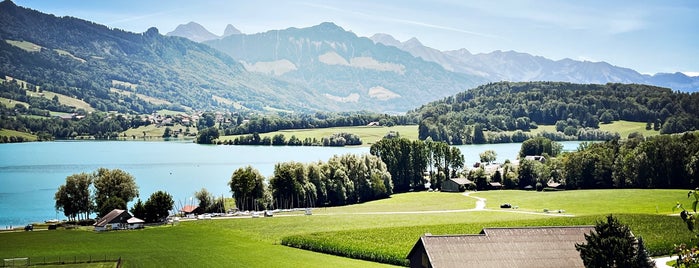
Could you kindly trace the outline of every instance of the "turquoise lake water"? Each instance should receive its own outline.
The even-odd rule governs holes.
[[[141,199],[145,201],[151,193],[160,190],[166,191],[174,196],[176,207],[198,201],[190,201],[195,191],[205,188],[216,196],[231,196],[227,183],[235,169],[249,165],[257,169],[265,176],[271,176],[275,163],[290,161],[304,162],[325,161],[334,155],[350,153],[355,154],[369,153],[369,147],[340,148],[336,147],[295,147],[200,145],[188,142],[88,141],[57,141],[13,144],[0,144],[0,229],[9,226],[20,226],[33,222],[41,222],[51,219],[64,219],[62,212],[57,212],[54,208],[54,195],[58,187],[65,183],[65,178],[70,175],[83,172],[90,173],[101,167],[122,169],[134,176],[139,189]],[[470,166],[479,159],[478,154],[486,150],[494,150],[498,153],[497,162],[502,162],[506,159],[515,159],[521,144],[508,144],[468,145],[458,146],[464,155],[466,166]],[[579,142],[563,142],[564,150],[575,150]]]

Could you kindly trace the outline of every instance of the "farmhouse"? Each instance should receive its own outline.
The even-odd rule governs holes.
[[[442,183],[442,186],[441,191],[446,192],[462,192],[469,188],[469,187],[472,183],[473,182],[465,178],[452,178]]]
[[[479,235],[456,235],[434,236],[427,234],[421,237],[411,250],[407,257],[410,262],[410,267],[428,267],[432,268],[447,267],[584,267],[581,257],[575,248],[575,243],[585,243],[584,235],[594,230],[594,226],[568,226],[564,227],[535,227],[513,228],[484,228]]]
[[[143,228],[144,221],[132,216],[127,210],[114,209],[103,217],[98,220],[93,226],[95,231],[119,230]]]

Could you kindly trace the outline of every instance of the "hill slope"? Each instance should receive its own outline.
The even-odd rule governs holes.
[[[195,109],[242,108],[261,110],[267,107],[300,111],[337,109],[330,104],[317,100],[322,98],[310,90],[268,77],[247,72],[243,66],[229,56],[207,46],[183,38],[162,36],[154,27],[140,34],[110,28],[87,21],[69,17],[58,17],[17,6],[9,0],[0,3],[0,60],[0,78],[11,76],[51,91],[78,98],[85,101],[98,110],[147,113],[160,108],[180,110],[190,107]],[[137,94],[168,101],[171,105],[154,104],[140,98]],[[114,87],[134,93],[130,96],[110,89]]]
[[[499,82],[480,86],[444,99],[427,104],[413,111],[420,117],[419,139],[430,137],[434,140],[446,141],[454,144],[494,142],[500,137],[484,137],[478,130],[499,132],[520,130],[526,132],[540,124],[545,125],[553,125],[567,136],[581,136],[580,128],[598,128],[600,123],[607,123],[618,120],[648,123],[652,127],[664,133],[676,133],[699,129],[699,93],[675,93],[669,89],[652,86],[629,84],[576,84],[561,82]]]

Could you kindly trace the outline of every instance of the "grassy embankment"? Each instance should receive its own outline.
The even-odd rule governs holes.
[[[282,246],[282,240],[291,244],[319,248],[346,256],[404,264],[404,257],[420,236],[426,233],[438,234],[477,233],[485,227],[565,225],[590,225],[612,213],[618,216],[622,223],[630,225],[635,235],[643,237],[653,254],[668,254],[674,243],[688,243],[691,235],[678,217],[667,216],[676,200],[685,201],[686,190],[602,190],[594,191],[536,192],[514,191],[496,191],[472,193],[472,195],[488,199],[485,211],[469,211],[475,204],[475,199],[458,194],[430,192],[399,194],[387,199],[352,206],[314,209],[312,216],[277,216],[270,218],[245,218],[184,222],[174,226],[152,227],[143,230],[100,233],[81,230],[71,230],[1,233],[0,257],[69,258],[76,256],[108,256],[122,257],[126,267],[174,266],[319,267],[374,267],[382,264],[339,257]],[[576,217],[558,217],[558,213],[542,213],[544,207],[553,210],[561,209]],[[499,202],[510,202],[520,209],[498,209]]]

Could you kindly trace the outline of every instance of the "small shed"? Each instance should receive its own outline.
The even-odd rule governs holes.
[[[544,156],[536,155],[527,155],[529,156],[525,156],[526,161],[527,160],[536,161],[543,163],[547,162],[546,161],[546,158]]]
[[[407,256],[410,262],[410,267],[480,267],[484,268],[497,267],[585,267],[575,247],[575,243],[585,243],[584,235],[594,231],[594,226],[565,226],[563,227],[534,227],[512,228],[486,228],[476,235],[449,235],[441,236],[423,235],[416,243]]]
[[[465,178],[451,178],[442,183],[441,191],[446,192],[462,192],[469,188],[470,186],[473,182]]]
[[[136,229],[131,227],[139,226],[140,221],[140,228],[144,227],[143,226],[143,220],[134,217],[126,210],[115,209],[110,212],[101,218],[93,225],[95,231],[119,230],[128,229]]]
[[[144,225],[145,221],[141,219],[134,217],[133,217],[127,220],[127,228],[130,229],[139,229],[144,228]]]
[[[488,183],[489,185],[489,189],[493,190],[498,189],[498,190],[503,188],[503,185],[499,182],[492,182]]]

